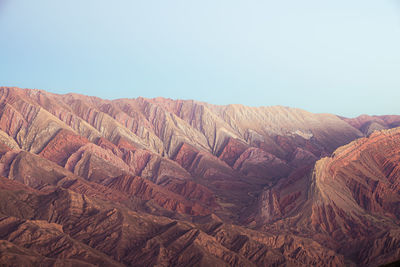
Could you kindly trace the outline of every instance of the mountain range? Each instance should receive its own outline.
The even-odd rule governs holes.
[[[249,107],[237,104],[222,106],[196,101],[159,98],[145,98],[109,100],[76,94],[58,95],[41,90],[0,87],[0,266],[15,266],[377,266],[400,260],[400,115],[345,117],[329,114],[314,114],[301,109],[280,106],[264,107]]]

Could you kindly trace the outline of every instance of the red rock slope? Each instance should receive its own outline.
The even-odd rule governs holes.
[[[298,109],[277,106],[256,108],[239,105],[219,106],[193,101],[176,101],[162,98],[105,100],[76,94],[58,95],[39,90],[0,87],[0,175],[4,177],[0,179],[0,263],[29,266],[41,262],[46,266],[94,265],[225,266],[342,266],[346,264],[374,265],[396,260],[398,240],[398,171],[396,131],[374,133],[367,139],[360,139],[336,151],[333,158],[318,159],[332,153],[335,149],[372,132],[376,127],[364,127],[359,120],[343,119],[331,114],[314,114]],[[385,129],[396,126],[395,115],[382,118]]]
[[[263,225],[264,232],[274,230],[299,232],[306,236],[312,235],[323,244],[343,255],[350,260],[363,266],[375,266],[400,259],[400,128],[373,132],[368,138],[362,138],[338,149],[334,152],[332,157],[323,158],[316,163],[313,172],[296,181],[297,186],[288,185],[286,189],[280,191],[281,187],[277,186],[267,190],[261,202],[259,220],[271,221],[271,214],[275,215],[272,225]],[[305,197],[302,199],[296,196],[301,185],[305,191]],[[286,212],[287,202],[297,208],[290,213]],[[281,196],[292,196],[290,199]],[[290,192],[281,194],[286,190]],[[265,214],[270,216],[260,216]]]

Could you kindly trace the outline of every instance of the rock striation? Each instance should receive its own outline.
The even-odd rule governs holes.
[[[149,99],[144,98],[108,100],[76,94],[59,95],[40,90],[0,87],[0,265],[9,266],[292,266],[375,266],[400,260],[400,127],[400,116],[362,116],[353,119],[343,118],[330,114],[314,114],[303,110],[279,106],[269,107],[248,107],[241,105],[218,106],[196,101],[159,98]]]

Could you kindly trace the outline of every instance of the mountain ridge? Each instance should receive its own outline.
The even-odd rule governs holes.
[[[5,197],[0,200],[0,215],[5,218],[2,239],[0,262],[6,262],[18,255],[29,265],[42,258],[51,266],[55,264],[67,265],[77,259],[81,265],[96,264],[98,256],[113,265],[136,265],[251,266],[310,266],[377,265],[397,260],[400,252],[396,247],[400,242],[400,227],[394,218],[399,218],[400,170],[396,167],[400,162],[400,127],[400,116],[365,116],[349,119],[330,114],[315,114],[299,109],[279,106],[269,107],[248,107],[241,105],[218,106],[192,100],[152,99],[141,98],[108,100],[76,94],[59,95],[40,90],[0,87],[0,176],[0,187]],[[15,224],[25,225],[24,231],[55,229],[54,236],[41,235],[45,241],[68,234],[82,257],[67,250],[60,254],[24,238],[15,240],[11,236],[20,234],[9,227]],[[11,203],[22,212],[17,214],[4,203]],[[44,216],[42,205],[56,213]],[[75,215],[69,219],[60,216],[64,211]],[[47,203],[68,203],[55,207]],[[138,223],[139,231],[131,228]],[[26,199],[35,199],[30,205]],[[110,240],[103,244],[100,239]]]

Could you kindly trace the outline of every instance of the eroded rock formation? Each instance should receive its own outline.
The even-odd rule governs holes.
[[[107,100],[75,94],[58,95],[39,90],[0,87],[0,265],[49,266],[328,266],[373,266],[398,260],[400,256],[400,128],[386,130],[400,125],[398,116],[361,116],[354,119],[340,118],[331,114],[313,114],[303,110],[279,106],[258,108],[239,105],[218,106],[200,102],[154,98]]]

